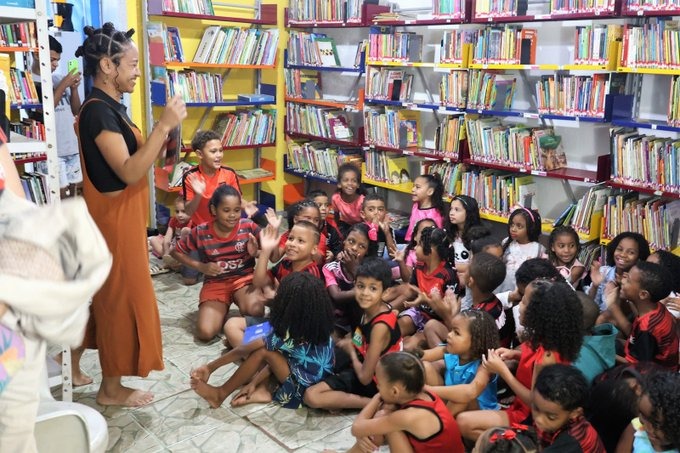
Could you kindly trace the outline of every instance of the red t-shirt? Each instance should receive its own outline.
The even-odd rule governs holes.
[[[216,188],[221,185],[229,185],[241,192],[238,176],[233,169],[223,166],[218,169],[213,176],[207,176],[201,171],[200,166],[196,166],[185,173],[183,177],[183,196],[186,204],[192,201],[196,195],[190,181],[190,177],[197,173],[202,176],[206,184],[206,187],[199,204],[191,219],[195,225],[197,225],[214,220],[209,209],[209,201]]]
[[[292,268],[293,264],[292,262],[286,258],[284,258],[268,272],[271,279],[275,279],[280,282],[284,277],[294,272]],[[321,273],[319,268],[317,264],[312,261],[302,269],[298,272],[308,272],[316,277],[321,278]]]
[[[193,228],[194,225],[190,218],[186,223],[180,223],[176,217],[172,217],[168,224],[168,228],[173,228],[173,240],[179,240],[181,235],[181,230],[185,227],[189,228]]]
[[[320,233],[319,244],[318,242],[317,251],[319,255],[325,258],[325,256],[327,249],[327,239],[324,233]],[[285,231],[282,235],[279,242],[279,248],[285,247],[286,242],[287,242],[290,231]]]

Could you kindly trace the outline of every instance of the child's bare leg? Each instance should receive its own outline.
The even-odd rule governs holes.
[[[158,235],[150,238],[149,239],[149,245],[150,243],[152,249],[152,253],[157,257],[162,257],[164,253],[164,248],[163,243],[164,239],[162,236]]]
[[[224,326],[224,333],[226,337],[228,343],[230,347],[234,348],[242,344],[245,333],[246,326],[246,322],[245,318],[241,317],[233,317],[228,319]]]
[[[480,411],[462,412],[456,418],[462,437],[469,440],[474,441],[485,431],[490,428],[498,426],[503,427],[509,426],[509,420],[505,411],[499,411],[484,410]]]
[[[264,359],[266,350],[262,348],[252,352],[236,371],[225,383],[218,387],[212,386],[201,380],[191,379],[191,385],[195,392],[209,403],[211,407],[216,408],[220,406],[229,395],[239,387],[250,381],[258,371],[265,363]]]
[[[400,329],[403,338],[416,332],[416,327],[413,320],[410,316],[402,316],[398,318],[398,325]]]
[[[229,305],[219,301],[204,301],[199,306],[196,336],[199,340],[206,342],[211,340],[223,329],[224,323],[224,319],[228,310]]]
[[[256,316],[260,317],[264,316],[264,309],[265,301],[262,292],[251,285],[247,285],[233,293],[234,300],[239,309],[240,313],[243,315]]]
[[[425,380],[427,385],[438,386],[444,385],[443,372],[444,364],[444,360],[438,360],[433,362],[423,361],[425,372]]]
[[[447,408],[455,418],[457,416],[461,413],[466,411],[471,412],[480,410],[478,403],[476,399],[475,399],[468,403],[459,403],[451,401],[447,402]]]
[[[404,351],[413,351],[417,349],[421,348],[425,345],[426,341],[425,335],[424,335],[423,331],[419,331],[408,337],[404,337],[403,346]]]
[[[257,385],[257,388],[248,395],[241,395],[235,398],[231,402],[231,407],[239,407],[244,406],[248,404],[257,404],[255,403],[265,404],[271,402],[273,398],[272,394],[269,389],[270,383],[266,380]]]
[[[442,322],[434,319],[430,319],[426,324],[423,330],[427,341],[427,348],[433,348],[445,342],[448,335],[449,331],[445,324]]]
[[[328,410],[347,409],[362,409],[370,402],[371,398],[344,392],[334,390],[325,382],[321,382],[308,388],[304,394],[304,401],[309,407]]]

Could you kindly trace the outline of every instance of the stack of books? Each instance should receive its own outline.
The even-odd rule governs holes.
[[[550,0],[550,10],[551,14],[565,14],[586,13],[590,13],[594,14],[606,12],[614,12],[616,4],[615,0]]]
[[[419,132],[419,111],[398,110],[386,108],[384,111],[370,109],[364,111],[364,127],[366,143],[378,146],[393,148],[405,148],[418,146],[420,141]]]
[[[515,92],[516,82],[516,77],[513,75],[508,75],[493,73],[485,71],[471,71],[468,95],[468,108],[472,109],[495,110],[510,110]]]
[[[36,88],[30,71],[23,71],[14,67],[9,69],[10,82],[11,80],[10,99],[11,103],[22,104],[36,104],[41,102],[38,96]]]
[[[354,134],[350,126],[350,121],[348,115],[343,111],[335,108],[319,107],[312,105],[304,105],[292,103],[286,103],[286,130],[290,132],[297,133],[336,140],[352,141]]]
[[[460,193],[475,198],[481,207],[480,211],[489,214],[507,217],[518,206],[524,206],[536,209],[538,205],[537,200],[538,192],[532,176],[519,176],[515,174],[494,170],[486,170],[477,171],[467,171],[462,174],[461,188]]]
[[[298,143],[289,139],[287,142],[288,147],[287,152],[289,168],[299,172],[309,173],[333,179],[337,177],[339,166],[345,163],[355,163],[359,168],[363,160],[363,154],[361,149],[357,148],[342,148],[330,146],[322,142],[314,142]]]
[[[633,68],[646,68],[671,69],[680,68],[680,22],[667,20],[660,18],[651,18],[649,23],[642,25],[624,24],[621,61],[621,66]]]
[[[610,55],[610,52],[616,51],[616,47],[612,47],[612,44],[618,41],[620,42],[622,37],[623,27],[618,24],[595,24],[597,25],[577,26],[575,32],[575,37],[574,64],[593,65],[609,64],[610,58],[616,58],[616,55]]]
[[[423,36],[415,34],[414,32],[396,32],[389,27],[383,27],[375,26],[370,28],[369,36],[368,57],[369,61],[377,61],[420,62],[422,59]]]
[[[466,108],[468,101],[468,87],[469,75],[468,71],[452,71],[442,76],[440,86],[440,95],[441,105],[446,106],[460,108]]]
[[[288,51],[288,63],[292,65],[303,65],[313,67],[340,67],[340,63],[334,39],[324,34],[316,33],[309,33],[292,30],[289,32]]]
[[[590,76],[578,76],[561,74],[551,75],[543,75],[536,83],[536,95],[538,112],[541,113],[573,116],[604,117],[606,96],[609,92],[609,74],[601,73]]]
[[[475,33],[469,30],[446,30],[443,35],[440,46],[439,63],[460,64],[464,63],[464,54],[463,49],[466,44],[472,44],[474,41]]]
[[[163,11],[205,15],[214,15],[213,5],[211,0],[163,0]]]
[[[457,19],[465,16],[465,1],[461,0],[432,0],[432,13],[435,18],[452,18]]]
[[[444,186],[445,195],[452,196],[460,192],[461,176],[464,168],[462,164],[457,164],[442,162],[436,162],[424,160],[420,164],[421,169],[420,174],[438,174],[440,177]]]
[[[190,103],[217,103],[223,101],[222,90],[222,76],[219,74],[203,72],[198,72],[191,70],[186,70],[182,71],[168,71],[167,76],[169,81],[168,88],[168,97],[170,98],[179,93],[185,102]]]
[[[476,35],[474,39],[475,44],[473,50],[472,62],[476,64],[536,64],[537,30],[533,29],[528,29],[515,25],[509,25],[504,27],[487,27],[476,31]]]
[[[443,156],[454,160],[458,159],[460,146],[460,141],[465,138],[464,125],[464,121],[462,117],[454,116],[447,116],[441,121],[436,130],[435,137],[435,148]]]
[[[0,25],[0,47],[37,47],[35,28],[35,22],[24,22],[22,23],[4,24]]]

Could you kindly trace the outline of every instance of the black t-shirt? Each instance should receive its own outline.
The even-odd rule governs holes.
[[[79,115],[79,139],[88,176],[97,190],[101,192],[111,192],[124,189],[126,185],[115,173],[105,160],[94,140],[104,130],[122,134],[126,144],[129,154],[133,155],[137,150],[137,143],[136,138],[130,126],[133,125],[127,114],[125,106],[121,104],[99,89],[94,88],[84,103]],[[91,102],[87,102],[92,99],[98,99]]]

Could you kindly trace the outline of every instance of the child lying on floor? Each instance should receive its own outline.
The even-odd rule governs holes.
[[[232,400],[231,405],[235,407],[253,403],[266,403],[274,400],[286,408],[297,408],[302,404],[305,389],[331,374],[334,362],[333,345],[330,337],[334,323],[331,303],[322,281],[309,273],[295,272],[283,278],[271,306],[271,331],[265,336],[240,345],[214,361],[191,371],[191,387],[214,408],[219,407],[227,397],[238,388],[243,386],[240,391]],[[246,358],[234,374],[221,386],[215,387],[207,383],[211,374],[220,367],[242,358]]]

